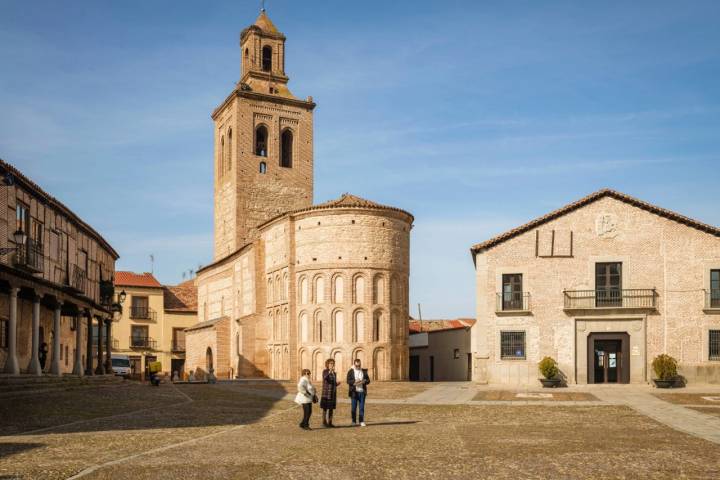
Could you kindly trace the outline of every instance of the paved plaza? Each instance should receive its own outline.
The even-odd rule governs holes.
[[[29,395],[0,396],[0,478],[85,478],[89,479],[234,478],[418,478],[586,478],[602,472],[602,478],[717,478],[720,462],[720,403],[711,399],[720,395],[718,387],[696,387],[665,393],[643,386],[516,390],[466,383],[446,384],[374,383],[367,405],[368,428],[349,427],[349,404],[342,398],[336,417],[339,429],[322,429],[315,411],[309,432],[298,429],[300,410],[291,400],[294,384],[265,382],[148,386],[126,381],[122,384]],[[347,460],[354,454],[367,461],[357,465]]]

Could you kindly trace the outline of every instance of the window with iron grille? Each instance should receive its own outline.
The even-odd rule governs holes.
[[[8,329],[9,325],[8,320],[4,319],[0,319],[0,348],[8,348]]]
[[[710,275],[710,308],[720,308],[720,270],[711,270]]]
[[[501,353],[501,359],[525,359],[525,331],[504,331],[500,333]]]
[[[709,330],[709,360],[720,361],[720,330]]]

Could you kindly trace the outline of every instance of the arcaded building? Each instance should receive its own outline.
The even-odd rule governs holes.
[[[568,383],[646,383],[653,379],[651,363],[658,354],[667,353],[679,361],[679,372],[690,382],[720,383],[720,229],[612,190],[602,190],[471,248],[476,271],[477,299],[477,321],[472,328],[473,380],[485,383],[538,385],[537,363],[546,355],[555,358]]]
[[[413,217],[405,211],[347,194],[337,199],[313,206],[313,112],[315,105],[311,98],[297,99],[288,89],[285,69],[285,38],[262,11],[256,22],[241,33],[241,79],[234,90],[212,114],[215,127],[215,207],[214,262],[198,271],[198,323],[186,330],[186,368],[207,371],[212,367],[218,377],[266,377],[276,379],[295,379],[303,368],[310,368],[319,377],[326,359],[334,357],[340,370],[348,368],[354,358],[360,358],[375,380],[406,379],[408,368],[408,316],[409,240]]]

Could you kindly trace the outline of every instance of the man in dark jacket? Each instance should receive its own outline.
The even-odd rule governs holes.
[[[355,359],[353,367],[347,372],[347,381],[349,388],[349,396],[351,399],[351,409],[352,425],[357,426],[357,411],[359,408],[359,421],[361,426],[366,426],[364,419],[364,408],[367,391],[367,386],[371,382],[367,370],[368,369],[361,369],[361,359]]]

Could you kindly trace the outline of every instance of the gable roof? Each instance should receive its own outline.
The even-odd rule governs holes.
[[[409,325],[409,333],[433,332],[469,328],[475,324],[476,320],[469,318],[460,318],[452,320],[410,320]]]
[[[190,313],[197,312],[197,288],[195,285],[195,280],[191,279],[174,286],[163,286],[164,306],[164,311],[177,312],[186,312]]]
[[[114,282],[116,286],[146,287],[155,288],[162,288],[162,286],[154,276],[152,273],[145,272],[140,274],[128,271],[115,271],[115,280]]]
[[[620,192],[606,188],[595,192],[574,202],[497,236],[471,247],[471,255],[488,249],[526,232],[555,219],[603,198],[610,197],[638,208],[716,236],[720,237],[720,228],[710,225],[701,222],[672,211],[657,206]]]

